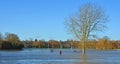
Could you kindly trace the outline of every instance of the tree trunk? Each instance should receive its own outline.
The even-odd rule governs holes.
[[[85,52],[85,47],[86,49],[85,45],[86,41],[86,36],[85,35],[87,34],[83,35],[82,44],[82,53],[84,56]]]
[[[84,56],[85,52],[85,48],[82,49],[82,53]]]
[[[82,53],[84,56],[85,52],[85,42],[83,42],[82,49]]]

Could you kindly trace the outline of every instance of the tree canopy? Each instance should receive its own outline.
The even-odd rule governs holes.
[[[89,37],[94,35],[95,36],[94,32],[100,31],[104,31],[102,30],[106,27],[106,23],[108,20],[108,18],[105,13],[102,7],[99,6],[95,4],[89,3],[85,3],[87,4],[82,5],[78,11],[78,12],[73,15],[71,15],[68,19],[70,20],[66,21],[65,21],[68,31],[71,33],[77,38],[81,41],[82,41],[83,45],[82,44],[83,48],[83,54],[85,54],[85,45],[88,40]]]

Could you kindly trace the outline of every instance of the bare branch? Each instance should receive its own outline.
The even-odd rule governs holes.
[[[99,6],[89,3],[88,3],[84,5],[80,7],[80,8],[77,14],[75,15],[71,15],[73,16],[69,17],[69,20],[67,24],[65,25],[69,27],[67,28],[71,30],[69,30],[74,36],[75,34],[75,38],[76,37],[83,42],[83,47],[84,45],[83,49],[85,46],[85,41],[86,43],[90,35],[93,35],[93,32],[96,31],[101,31],[106,27],[105,23],[108,21],[107,18],[107,17],[104,12],[102,8]]]

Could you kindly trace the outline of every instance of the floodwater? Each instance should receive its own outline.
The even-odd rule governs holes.
[[[0,51],[0,64],[120,64],[120,50],[88,50],[86,51],[86,55],[83,56],[81,53],[81,50],[77,49],[61,49],[62,53],[61,56],[59,53],[60,49],[52,49],[54,50],[48,49],[36,49],[30,48],[32,49],[25,49],[18,51],[13,50],[9,51],[5,50],[6,51],[1,50],[3,51]]]

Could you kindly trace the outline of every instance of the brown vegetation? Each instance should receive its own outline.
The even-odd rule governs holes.
[[[81,41],[77,41],[71,40],[63,41],[59,40],[61,41],[53,40],[46,41],[44,40],[39,40],[35,39],[34,41],[29,40],[31,41],[27,40],[23,41],[20,41],[18,36],[15,34],[11,33],[7,33],[4,39],[3,37],[0,33],[0,49],[22,49],[23,47],[28,48],[34,48],[32,47],[37,48],[77,48],[82,49],[82,45]],[[85,44],[86,49],[95,49],[99,50],[114,49],[120,49],[120,41],[111,40],[107,38],[101,38],[103,39],[93,40],[88,40],[90,41],[86,42],[86,46]]]
[[[25,46],[21,43],[20,42],[19,37],[15,34],[11,33],[7,33],[4,35],[6,35],[4,39],[0,33],[0,49],[4,50],[13,49],[21,49]]]
[[[82,43],[79,41],[75,41],[71,40],[63,41],[49,40],[50,41],[43,41],[45,42],[41,41],[36,41],[38,42],[33,41],[30,43],[29,42],[31,41],[22,41],[22,42],[25,46],[26,47],[30,48],[28,47],[42,48],[78,48],[82,49]],[[92,40],[87,42],[85,47],[87,48],[85,49],[95,49],[100,50],[113,49],[120,49],[120,41],[109,40],[103,39],[98,39],[100,40],[95,41],[97,40]],[[30,45],[32,43],[31,47]]]

